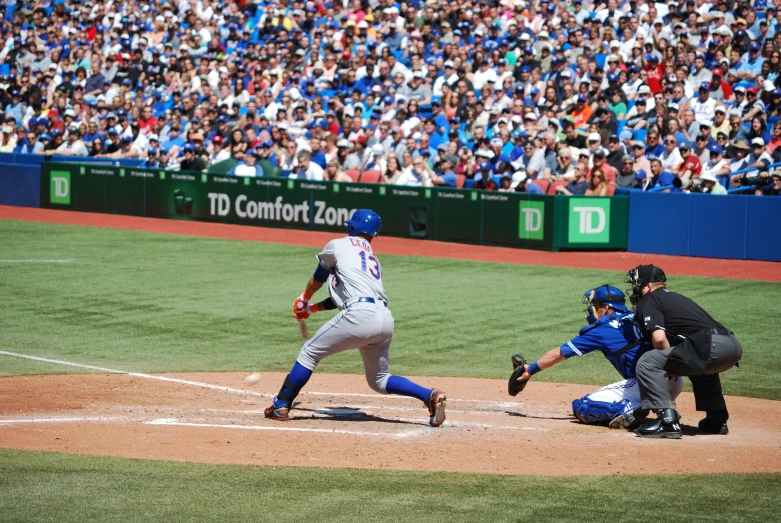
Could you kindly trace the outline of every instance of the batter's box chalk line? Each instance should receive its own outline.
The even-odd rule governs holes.
[[[213,424],[214,423],[193,423],[171,418],[163,418],[145,422],[144,424],[149,425],[202,428],[211,428],[244,430],[314,433],[365,436],[396,438],[405,438],[419,436],[430,433],[432,429],[423,427],[399,432],[382,432],[360,431],[337,429],[327,429],[298,427],[259,425]]]

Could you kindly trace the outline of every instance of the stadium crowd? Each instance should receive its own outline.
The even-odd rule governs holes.
[[[675,0],[653,3],[642,0],[464,0],[459,2],[371,0],[313,1],[112,0],[92,3],[79,0],[5,0],[0,7],[0,152],[142,160],[147,167],[202,171],[224,160],[235,159],[232,174],[385,183],[412,186],[464,186],[492,190],[604,195],[627,190],[703,191],[718,195],[741,186],[758,195],[781,195],[781,170],[767,167],[781,160],[781,0]]]

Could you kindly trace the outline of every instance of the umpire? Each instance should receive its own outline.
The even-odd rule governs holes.
[[[645,353],[639,360],[635,371],[643,409],[657,410],[660,419],[647,422],[635,431],[640,437],[681,439],[680,418],[669,393],[668,376],[687,376],[691,380],[697,411],[706,411],[706,417],[699,422],[700,431],[711,434],[728,434],[728,413],[722,391],[719,374],[738,364],[742,354],[742,346],[733,333],[716,321],[691,299],[667,289],[666,277],[662,269],[651,265],[641,265],[629,271],[625,281],[633,285],[630,301],[636,306],[636,321],[650,338],[655,349]]]

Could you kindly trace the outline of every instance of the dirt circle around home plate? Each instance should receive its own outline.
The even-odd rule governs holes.
[[[262,413],[285,376],[280,373],[264,373],[256,386],[247,388],[240,373],[201,373],[193,374],[78,374],[0,378],[0,447],[81,454],[194,462],[287,466],[305,466],[488,473],[562,475],[615,475],[679,473],[781,472],[781,401],[727,397],[731,415],[729,436],[700,435],[695,427],[702,414],[695,412],[692,394],[684,393],[679,399],[684,435],[681,440],[650,440],[636,437],[634,433],[581,424],[571,415],[570,402],[596,387],[532,382],[518,398],[508,397],[504,380],[414,377],[417,382],[441,388],[448,394],[447,419],[441,428],[429,428],[427,411],[418,400],[372,393],[360,375],[315,374],[298,400],[289,422],[265,420]]]

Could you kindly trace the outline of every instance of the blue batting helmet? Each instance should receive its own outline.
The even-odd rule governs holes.
[[[589,305],[584,312],[589,324],[594,324],[598,319],[596,316],[596,306],[601,305],[607,305],[619,312],[630,312],[625,304],[626,298],[625,294],[619,289],[610,285],[606,284],[596,288],[590,289],[583,295],[582,303]]]
[[[380,230],[382,221],[379,215],[373,211],[368,209],[359,209],[354,212],[352,216],[347,222],[347,232],[349,236],[356,236],[363,233],[376,237]]]

